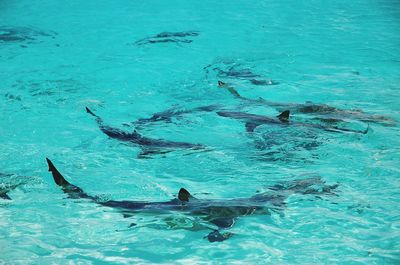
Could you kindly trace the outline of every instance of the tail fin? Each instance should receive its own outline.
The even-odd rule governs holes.
[[[98,118],[98,116],[94,113],[87,107],[85,107],[87,113],[88,113],[93,116]]]
[[[46,159],[49,167],[48,171],[50,171],[51,172],[55,182],[58,186],[66,187],[65,186],[71,185],[61,174],[53,164],[47,157]]]

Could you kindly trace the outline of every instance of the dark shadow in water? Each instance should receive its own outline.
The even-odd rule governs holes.
[[[277,81],[263,77],[262,75],[254,72],[252,68],[242,63],[221,60],[221,61],[210,64],[203,68],[206,73],[207,79],[210,79],[211,76],[215,76],[216,79],[220,79],[224,80],[229,79],[236,79],[245,80],[254,85],[259,86],[263,86],[278,85],[279,83]]]
[[[139,46],[144,45],[162,43],[174,43],[178,44],[183,43],[190,43],[193,41],[191,38],[199,36],[200,33],[197,31],[186,31],[182,32],[163,32],[156,35],[152,36],[136,41],[134,44]]]
[[[26,47],[27,42],[29,44],[34,43],[39,41],[39,39],[45,37],[54,39],[57,33],[50,31],[44,31],[32,28],[26,27],[18,27],[4,26],[0,26],[0,44],[5,43],[9,43],[13,44],[16,43],[21,45],[21,47]]]

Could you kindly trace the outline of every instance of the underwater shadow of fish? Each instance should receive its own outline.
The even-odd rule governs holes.
[[[134,44],[139,46],[144,45],[150,44],[165,43],[190,43],[194,40],[188,39],[186,38],[191,37],[197,37],[200,33],[197,31],[186,31],[182,32],[163,32],[150,37],[145,38],[137,41]]]

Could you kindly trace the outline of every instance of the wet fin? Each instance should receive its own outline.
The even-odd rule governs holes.
[[[249,132],[254,132],[255,128],[259,126],[261,124],[259,124],[252,122],[246,122],[245,127],[246,127],[246,131]]]
[[[123,214],[122,212],[123,218],[130,218],[134,216],[134,214],[132,213],[127,212],[123,212]]]
[[[277,116],[278,119],[283,122],[288,122],[289,120],[290,114],[290,110],[286,110],[284,111]]]
[[[61,187],[70,186],[72,185],[66,180],[65,179],[48,158],[46,158],[46,160],[48,164],[49,168],[49,169],[47,170],[51,172],[55,182],[58,186],[63,186]]]
[[[229,233],[229,232],[221,234],[218,230],[214,230],[214,231],[209,233],[205,238],[207,238],[209,242],[220,242],[224,241],[233,236],[233,233]]]
[[[6,194],[8,193],[2,193],[1,195],[0,193],[0,198],[7,200],[11,200],[11,198]]]
[[[95,117],[99,117],[94,113],[87,107],[85,107],[86,111],[86,112]]]
[[[138,154],[137,158],[140,159],[147,159],[152,158],[152,155],[161,155],[166,154],[170,152],[172,152],[172,150],[163,150],[147,148],[142,148],[142,152]],[[137,133],[136,129],[134,132],[135,133]]]
[[[209,222],[214,224],[219,228],[229,228],[233,226],[235,222],[235,219],[233,218],[226,217],[222,217],[220,218],[216,218],[209,221]]]
[[[186,189],[182,188],[179,191],[178,195],[178,199],[183,202],[189,202],[189,198],[192,196],[190,194]]]

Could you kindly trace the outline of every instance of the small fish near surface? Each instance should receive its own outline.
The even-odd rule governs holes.
[[[196,31],[184,31],[182,32],[164,32],[136,41],[135,44],[139,46],[144,45],[150,44],[165,43],[178,43],[176,44],[185,43],[190,43],[194,40],[191,38],[199,36],[200,32]]]
[[[233,236],[233,234],[222,230],[231,228],[239,217],[257,214],[262,214],[269,215],[273,211],[282,211],[286,205],[285,201],[287,197],[293,194],[312,195],[320,198],[320,196],[337,196],[335,191],[339,184],[327,185],[321,178],[317,177],[279,183],[269,188],[269,191],[260,193],[248,198],[240,198],[224,200],[200,199],[194,197],[184,188],[180,188],[177,198],[167,201],[158,202],[144,201],[131,201],[127,200],[119,201],[113,200],[101,201],[95,196],[89,195],[79,187],[68,182],[62,175],[50,160],[46,158],[48,165],[48,169],[51,173],[55,182],[70,199],[84,199],[102,206],[112,208],[118,210],[126,217],[142,213],[151,214],[157,217],[166,216],[184,215],[198,218],[198,223],[207,223],[204,225],[198,225],[196,230],[209,229],[213,230],[205,237],[211,242],[221,242]]]
[[[288,126],[297,126],[309,128],[314,128],[326,131],[333,132],[349,132],[354,133],[365,134],[368,132],[368,128],[365,130],[355,130],[346,128],[342,128],[335,126],[326,126],[318,124],[290,121],[290,111],[286,110],[281,113],[275,117],[270,117],[261,115],[253,114],[242,112],[238,112],[220,111],[216,113],[220,116],[234,119],[241,120],[245,122],[246,130],[248,132],[254,132],[255,128],[261,125],[267,124],[271,125]]]
[[[195,144],[184,142],[180,142],[170,141],[162,139],[156,139],[143,136],[135,130],[132,132],[127,132],[117,128],[112,127],[105,125],[103,119],[90,110],[87,106],[85,111],[97,119],[96,121],[101,131],[105,134],[111,138],[121,141],[133,144],[142,148],[142,152],[139,156],[139,158],[146,158],[147,155],[158,154],[162,154],[173,151],[175,149],[205,150],[205,146],[200,144]]]

